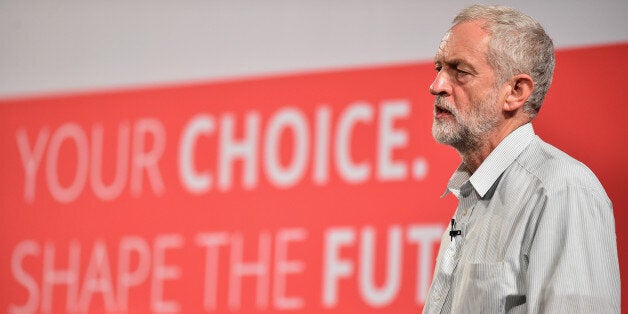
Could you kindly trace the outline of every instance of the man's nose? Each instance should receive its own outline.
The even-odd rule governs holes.
[[[431,94],[436,96],[437,95],[447,96],[451,94],[452,90],[448,75],[442,70],[438,72],[438,73],[435,79],[431,85],[429,89]]]

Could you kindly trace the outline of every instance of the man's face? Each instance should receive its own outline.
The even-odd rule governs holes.
[[[481,22],[472,21],[460,23],[452,28],[445,36],[442,41],[435,59],[435,66],[438,73],[430,88],[430,92],[436,96],[434,107],[433,136],[439,142],[450,145],[462,152],[473,151],[486,137],[487,133],[495,128],[499,122],[501,112],[497,104],[498,96],[498,90],[495,81],[495,74],[487,59],[489,35],[481,27]]]

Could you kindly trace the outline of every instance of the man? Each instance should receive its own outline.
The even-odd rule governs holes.
[[[453,26],[444,37],[435,58],[436,77],[429,90],[435,96],[433,134],[438,142],[452,146],[459,152],[462,162],[449,181],[446,194],[453,193],[459,200],[456,212],[442,239],[432,283],[423,313],[620,313],[620,282],[612,205],[599,181],[587,167],[536,136],[530,123],[536,116],[551,82],[554,65],[554,54],[552,41],[539,24],[528,16],[507,7],[475,5],[464,10],[453,20]]]

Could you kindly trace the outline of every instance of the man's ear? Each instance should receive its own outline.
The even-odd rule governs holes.
[[[503,109],[506,111],[513,112],[517,110],[523,106],[529,97],[534,88],[534,84],[532,79],[529,75],[525,74],[520,74],[513,77],[509,82],[508,90],[506,95]]]

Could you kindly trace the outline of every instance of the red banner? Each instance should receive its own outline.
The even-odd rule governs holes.
[[[285,311],[343,313],[408,312],[421,309],[431,278],[439,239],[456,205],[454,197],[439,198],[459,159],[452,149],[435,143],[431,136],[432,101],[427,89],[434,75],[431,63],[384,67],[170,87],[9,100],[0,102],[1,195],[0,310],[10,312],[175,313]],[[555,82],[534,127],[542,137],[588,164],[599,176],[615,205],[622,270],[626,269],[626,233],[624,229],[626,198],[621,195],[620,182],[625,176],[622,121],[626,108],[613,105],[624,97],[626,62],[614,63],[628,53],[628,45],[559,52]]]

